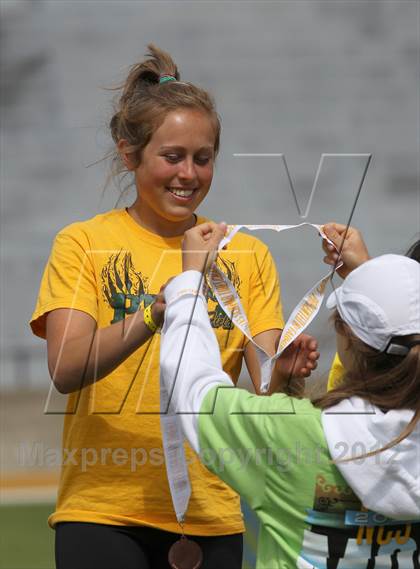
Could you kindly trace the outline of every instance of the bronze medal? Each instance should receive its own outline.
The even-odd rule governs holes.
[[[201,567],[203,559],[203,554],[199,545],[194,541],[190,540],[183,534],[180,539],[173,544],[169,550],[168,555],[168,561],[172,569],[198,569]]]

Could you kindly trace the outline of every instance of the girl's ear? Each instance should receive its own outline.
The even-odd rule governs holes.
[[[134,157],[134,153],[129,151],[130,146],[129,142],[125,139],[120,139],[117,144],[117,148],[120,155],[121,159],[128,171],[133,171],[136,167]]]

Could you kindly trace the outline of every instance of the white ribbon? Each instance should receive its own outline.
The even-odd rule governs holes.
[[[210,270],[209,280],[214,293],[221,307],[226,314],[248,339],[255,346],[261,368],[261,392],[265,393],[269,390],[272,371],[275,362],[289,345],[306,329],[318,313],[325,295],[326,285],[335,269],[334,268],[310,289],[294,309],[286,323],[280,338],[276,354],[270,357],[252,338],[247,318],[235,289],[226,276],[214,263]],[[228,235],[224,237],[219,246],[219,250],[229,243],[237,232],[243,228],[253,231],[263,229],[274,230],[278,232],[307,225],[315,228],[322,237],[335,247],[322,230],[322,226],[305,222],[297,225],[234,225],[228,226]],[[342,262],[339,263],[336,268],[342,267]]]
[[[248,339],[252,342],[256,349],[261,368],[261,392],[267,392],[270,386],[272,370],[275,362],[289,345],[301,334],[315,317],[321,306],[325,293],[326,284],[335,270],[342,266],[342,261],[310,289],[294,309],[284,327],[276,354],[270,357],[252,338],[247,318],[236,290],[225,274],[213,263],[209,273],[209,282],[220,306],[226,314]],[[184,440],[178,417],[171,409],[169,403],[169,395],[162,381],[160,381],[160,393],[161,425],[166,468],[172,500],[177,519],[180,524],[184,522],[191,493],[191,487],[183,444]],[[242,228],[253,231],[263,229],[274,230],[278,232],[308,225],[315,228],[322,237],[335,247],[322,230],[322,226],[305,222],[297,225],[234,225],[228,226],[228,235],[224,237],[219,246],[219,250],[229,243],[237,232]]]
[[[161,379],[160,381],[160,420],[162,435],[163,447],[167,476],[174,509],[178,523],[183,524],[189,501],[191,494],[191,488],[183,443],[185,438],[182,432],[181,425],[178,417],[171,409],[169,402],[169,395]]]

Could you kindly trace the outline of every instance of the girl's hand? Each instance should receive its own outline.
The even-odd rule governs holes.
[[[312,372],[317,368],[318,362],[320,355],[318,351],[318,343],[315,338],[307,334],[302,333],[288,346],[276,362],[276,367],[286,379],[297,378],[303,379],[310,376]]]
[[[161,327],[163,323],[166,306],[164,295],[164,290],[169,283],[173,277],[172,277],[161,287],[159,292],[156,297],[155,301],[153,303],[151,310],[153,320],[155,324],[159,327]]]
[[[353,270],[366,261],[370,259],[368,251],[360,231],[352,227],[336,223],[331,222],[323,225],[323,231],[334,244],[341,253],[340,258],[344,264],[337,272],[343,279]],[[337,250],[324,239],[322,243],[322,247],[326,254],[324,258],[324,263],[334,266],[337,262],[339,256]]]
[[[206,272],[217,257],[217,251],[220,243],[226,232],[227,226],[224,222],[217,224],[213,222],[207,222],[194,227],[185,232],[182,244],[182,261],[183,271],[192,270],[196,270],[202,272]]]

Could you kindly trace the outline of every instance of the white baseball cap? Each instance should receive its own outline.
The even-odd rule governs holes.
[[[393,354],[403,355],[408,352],[408,348],[392,341],[396,337],[414,334],[420,334],[420,263],[412,259],[400,255],[388,254],[370,260],[364,263],[348,275],[341,286],[331,293],[326,304],[328,309],[336,308],[342,318],[349,326],[354,334],[365,343],[378,350]]]

